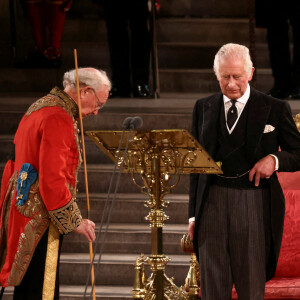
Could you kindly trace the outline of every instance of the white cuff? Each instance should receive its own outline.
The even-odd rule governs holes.
[[[195,222],[195,217],[191,217],[190,219],[189,217],[189,223],[194,222]]]
[[[273,157],[274,157],[275,161],[275,170],[273,171],[277,171],[279,168],[279,161],[277,157],[278,156],[276,156],[272,154],[269,155]]]

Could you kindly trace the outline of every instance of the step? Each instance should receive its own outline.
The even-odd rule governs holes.
[[[147,113],[147,109],[140,108],[141,113],[137,108],[135,108],[136,112],[130,112],[129,108],[127,113],[119,107],[115,112],[110,112],[109,102],[116,100],[109,100],[106,107],[100,112],[98,116],[91,116],[84,119],[84,130],[122,130],[122,124],[126,117],[133,117],[137,115],[141,117],[143,121],[143,124],[140,130],[169,129],[183,129],[190,130],[191,124],[191,116],[194,104],[196,99],[190,101],[191,107],[184,109],[189,111],[186,113],[179,113],[180,107],[175,107],[174,110],[174,114],[169,107],[169,113],[160,112],[154,113],[154,108],[151,113]],[[10,134],[14,134],[22,117],[26,111],[16,112],[12,111],[4,112],[0,112],[0,127],[1,125],[0,133],[5,135]],[[153,106],[155,104],[153,100]],[[175,106],[176,103],[172,104]]]
[[[174,1],[170,0],[160,1],[161,5],[161,15],[166,16],[205,17],[245,17],[248,13],[248,3],[246,0],[242,0],[237,2],[231,1],[222,2],[215,0],[206,0],[202,1],[194,0],[180,0]]]
[[[244,44],[249,42],[249,18],[191,18],[183,17],[179,18],[173,17],[160,17],[156,19],[157,43],[172,42],[187,42],[191,43],[196,42],[214,43],[222,44],[230,41]],[[77,41],[78,44],[86,42],[92,42],[96,44],[100,44],[107,43],[107,32],[104,18],[100,15],[96,15],[92,17],[87,16],[78,18],[67,15],[62,38],[62,43]],[[21,53],[26,54],[27,49],[22,49],[21,45],[32,43],[32,35],[28,20],[29,19],[20,17],[16,20],[17,32],[17,50]],[[256,43],[266,43],[266,29],[262,28],[255,28],[255,39]],[[3,35],[0,44],[4,46],[4,41],[10,40],[10,31],[0,27],[0,31]],[[6,44],[8,50],[11,46]],[[85,34],[78,34],[82,32]]]
[[[157,44],[158,56],[158,65],[160,69],[174,69],[178,68],[189,69],[210,68],[213,64],[214,58],[217,52],[224,43],[233,42],[239,42],[238,40],[230,39],[223,43],[217,40],[212,42],[202,39],[189,42],[176,41],[174,42],[161,42]],[[74,49],[76,49],[78,54],[78,64],[82,66],[97,66],[105,70],[110,74],[110,58],[107,44],[100,42],[80,42],[62,42],[63,52],[62,64],[59,70],[66,70],[74,68]],[[270,68],[268,47],[265,42],[264,43],[256,44],[255,53],[256,58],[255,67],[260,68]],[[22,53],[18,50],[17,62],[22,60],[26,56],[26,52]],[[2,62],[2,67],[12,67],[12,64],[6,60]],[[23,52],[30,47],[30,43],[26,44],[22,46]],[[242,43],[249,47],[249,42],[246,41]]]
[[[49,91],[54,85],[61,86],[63,71],[62,69],[33,69],[27,70],[23,69],[3,68],[2,72],[2,76],[5,75],[0,82],[0,91],[8,96],[10,92],[29,93],[35,92],[43,95]],[[202,69],[159,69],[160,91],[163,93],[214,93],[219,91],[219,86],[214,74],[212,68]],[[273,84],[273,80],[270,69],[257,69],[258,79],[258,89],[264,91],[269,90]],[[146,100],[151,103],[151,99],[143,99]],[[41,82],[40,78],[44,78]]]
[[[193,42],[166,42],[158,44],[158,64],[160,69],[207,69],[212,68],[215,56],[219,49],[222,44],[217,39],[217,42],[207,42],[202,39],[200,40],[196,40]],[[264,42],[264,44],[260,43],[261,44],[256,44],[255,53],[254,53],[256,61],[253,61],[255,68],[270,68],[269,56],[268,47]],[[225,43],[232,42],[239,42],[232,39],[225,41]],[[249,47],[249,42],[245,41],[243,44]]]
[[[111,179],[111,175],[113,170],[113,165],[108,164],[103,165],[87,164],[88,175],[89,193],[106,193],[109,187],[109,183]],[[134,184],[130,175],[125,173],[121,173],[120,178],[118,193],[140,193],[140,188]],[[172,188],[172,193],[177,194],[187,194],[189,190],[189,175],[182,174],[180,178],[179,184],[173,189]],[[81,170],[78,177],[79,181],[78,188],[79,191],[85,191],[84,177],[84,173],[82,169]],[[0,174],[2,174],[4,166],[4,163],[0,163]],[[171,179],[169,184],[173,184],[173,179]],[[173,177],[175,181],[177,177]],[[138,181],[141,179],[137,177]],[[115,176],[115,181],[117,178]],[[116,183],[116,181],[113,182]]]
[[[205,0],[200,2],[196,0],[178,0],[175,2],[171,0],[166,0],[161,3],[161,7],[160,16],[169,16],[173,17],[178,16],[194,16],[225,17],[243,17],[248,15],[248,2],[245,0],[239,1],[238,3],[231,1],[224,3],[213,0]],[[74,18],[97,18],[99,15],[103,17],[103,8],[99,5],[95,5],[95,2],[90,1],[78,0],[72,4],[70,11],[67,14],[67,19]],[[1,11],[0,18],[8,21],[9,11],[8,3],[4,2],[1,7]],[[17,17],[23,16],[23,12],[21,10],[21,5],[16,1],[17,11]]]
[[[112,223],[108,225],[108,230],[105,236],[103,235],[107,224],[104,224],[101,234],[99,234],[99,224],[96,224],[96,234],[98,238],[97,247],[97,251],[99,254],[100,248],[105,253],[123,254],[130,253],[138,254],[151,252],[151,230],[149,224],[145,224],[144,221],[138,224],[122,224],[120,223],[116,224]],[[181,245],[181,240],[183,236],[187,231],[188,226],[186,217],[186,224],[168,224],[168,220],[165,224],[163,231],[163,252],[169,255],[174,254],[182,254]],[[65,253],[89,253],[88,243],[84,237],[73,233],[64,236],[62,251]],[[105,239],[103,244],[104,237]]]
[[[98,258],[98,253],[95,258],[95,281],[96,285],[108,285],[129,286],[133,284],[134,276],[135,272],[134,268],[134,264],[138,255],[134,254],[103,254],[101,260],[101,264],[97,266]],[[67,253],[62,253],[60,261],[60,284],[65,285],[85,285],[89,271],[90,262],[89,254]],[[189,269],[190,255],[186,254],[181,255],[167,255],[170,259],[165,270],[166,275],[170,277],[175,277],[174,283],[178,285],[183,285]],[[145,265],[146,272],[146,276],[149,277],[151,272],[149,267]],[[76,272],[74,272],[74,267],[75,265]],[[145,257],[149,255],[145,253]]]
[[[92,193],[104,193],[108,191],[109,185],[110,180],[113,169],[113,165],[102,165],[90,164],[87,165],[89,185],[89,191]],[[140,193],[140,189],[134,184],[130,175],[131,174],[121,173],[118,191],[120,193]],[[189,175],[181,174],[179,183],[173,190],[172,188],[172,193],[186,194],[189,190]],[[84,191],[84,174],[82,170],[78,175],[79,182],[78,187],[79,191]],[[174,182],[177,177],[171,177],[170,184]],[[137,177],[137,182],[142,178]],[[141,182],[138,183],[141,184]]]
[[[157,19],[156,27],[157,29],[157,40],[159,44],[168,42],[179,43],[193,43],[197,42],[199,43],[216,44],[221,45],[225,43],[232,42],[245,44],[249,43],[249,18],[206,18],[161,18]],[[255,39],[256,43],[266,43],[266,29],[260,28],[255,28]]]
[[[182,114],[190,114],[193,108],[195,101],[200,98],[203,98],[210,95],[209,93],[201,93],[161,93],[159,98],[156,99],[152,98],[148,99],[130,98],[119,98],[109,99],[104,107],[99,114],[100,116],[104,113],[116,113],[116,112],[122,116],[128,113],[130,114],[137,113],[147,113],[151,114],[163,113],[166,115],[177,113]],[[20,113],[20,119],[30,105],[45,94],[37,91],[26,92],[26,94],[14,91],[0,91],[0,113],[5,113],[1,117],[5,117],[5,114],[16,113]],[[49,92],[51,88],[50,86],[45,93]],[[120,118],[121,122],[124,120]]]
[[[97,300],[115,300],[132,299],[132,292],[133,286],[99,286],[99,285],[95,287],[96,297]],[[85,285],[60,285],[60,295],[59,299],[64,300],[83,299],[84,294],[85,290]],[[5,289],[4,294],[2,298],[4,300],[13,300],[13,287],[9,287]],[[86,294],[88,300],[90,295],[91,287],[89,286]]]
[[[240,43],[249,46],[249,20],[245,18],[243,19],[235,19],[223,18],[219,19],[211,18],[163,18],[157,20],[157,35],[159,66],[162,68],[174,68],[178,67],[189,68],[207,67],[207,64],[212,64],[211,56],[214,56],[221,45],[229,42]],[[74,49],[77,48],[79,65],[95,65],[95,63],[105,69],[109,69],[110,64],[105,21],[101,19],[86,19],[67,19],[62,40],[63,58],[61,68],[66,69],[72,68],[74,64]],[[26,56],[28,51],[32,46],[32,36],[27,19],[21,19],[18,23],[18,34],[16,52],[16,61],[20,61]],[[264,67],[268,66],[268,53],[266,39],[266,32],[263,28],[255,30],[255,39],[257,51],[257,67]],[[9,36],[5,36],[0,44],[1,51],[8,59],[0,61],[0,66],[12,66],[12,52],[10,44],[6,41],[11,39]],[[197,65],[190,64],[189,58],[196,58]],[[176,66],[174,60],[176,57],[179,61]],[[78,34],[79,31],[86,34]],[[209,54],[206,59],[206,51]],[[189,55],[185,55],[188,51]]]
[[[1,79],[0,86],[0,90],[5,96],[15,92],[24,93],[38,93],[41,95],[47,94],[54,85],[61,86],[63,71],[62,69],[33,69],[27,70],[23,69],[3,68],[2,73],[6,77]],[[160,91],[163,93],[200,93],[204,94],[211,93],[219,92],[219,85],[213,72],[212,68],[203,69],[159,69]],[[267,91],[273,86],[273,78],[270,69],[257,69],[257,89],[263,91]],[[151,99],[145,99],[142,101],[147,101],[151,103]],[[44,81],[39,81],[41,77]],[[127,106],[125,102],[123,106]]]
[[[195,102],[199,99],[212,95],[212,93],[189,92],[185,93],[175,92],[162,92],[160,98],[154,99],[120,98],[109,99],[108,101],[97,117],[88,117],[84,119],[84,128],[91,129],[101,128],[102,129],[116,129],[121,128],[124,119],[128,116],[140,115],[143,119],[149,117],[149,120],[143,121],[143,127],[151,129],[151,121],[156,115],[161,122],[162,120],[162,114],[166,118],[176,115],[173,122],[177,124],[180,120],[184,115],[191,115]],[[31,91],[25,94],[18,92],[0,91],[0,122],[0,134],[9,134],[9,130],[15,130],[18,123],[29,106],[36,100],[45,95],[44,93]],[[300,109],[299,100],[294,100],[286,99],[295,113]],[[269,69],[258,69],[258,73],[261,78],[270,74]],[[112,119],[113,123],[108,125],[106,121],[98,124],[105,116],[109,117],[116,116]],[[187,73],[199,74],[203,73],[207,75],[209,71],[191,70],[186,70]],[[218,81],[213,77],[216,81],[216,85],[219,91]],[[1,132],[3,126],[8,129]],[[48,93],[51,88],[50,86],[45,93]],[[180,74],[181,69],[175,71]],[[165,70],[166,74],[171,71]],[[11,119],[11,125],[9,122]],[[172,126],[171,128],[177,128]]]
[[[145,218],[151,210],[145,206],[145,201],[149,200],[149,196],[141,193],[117,193],[114,201],[112,214],[111,215],[111,223],[125,223],[130,224],[139,223],[150,224]],[[166,221],[166,224],[186,224],[188,216],[187,217],[188,194],[171,193],[165,196],[164,200],[170,202],[169,206],[164,209],[165,213],[169,216],[170,219]],[[95,222],[101,222],[103,212],[108,195],[107,192],[101,194],[97,193],[89,193],[90,203],[90,218]],[[86,196],[85,191],[82,193],[78,193],[77,197],[79,206],[83,216],[87,217],[86,210]],[[113,194],[110,194],[109,200],[113,201]]]

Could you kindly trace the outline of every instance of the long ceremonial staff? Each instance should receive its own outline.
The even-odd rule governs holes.
[[[83,122],[82,123],[81,106],[80,92],[79,83],[78,68],[77,57],[77,51],[78,50],[74,49],[74,57],[75,61],[76,77],[77,89],[77,93],[79,112],[80,127],[81,133],[82,145],[82,149],[84,168],[85,186],[86,190],[87,210],[87,216],[89,220],[90,206],[89,197],[88,184],[87,171],[86,160],[86,156],[84,139]],[[93,248],[91,240],[89,243],[90,261],[91,266],[92,264],[91,273],[91,280],[93,292],[93,300],[96,300],[96,296],[95,292],[94,283],[95,278],[94,277],[93,254]]]

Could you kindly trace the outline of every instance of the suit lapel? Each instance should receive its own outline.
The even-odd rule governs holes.
[[[268,106],[258,92],[256,92],[255,89],[251,88],[249,103],[247,123],[246,144],[247,142],[247,157],[251,160],[255,160],[255,153],[260,142],[271,108],[269,104]],[[222,94],[218,93],[215,97],[207,99],[209,100],[203,103],[203,128],[202,132],[200,136],[200,142],[205,149],[213,158],[216,154],[217,148],[217,144],[219,125],[219,121],[221,105],[223,105],[223,101]]]
[[[271,106],[266,104],[262,98],[259,93],[257,93],[252,87],[251,89],[249,103],[248,117],[247,126],[247,156],[250,160],[255,161],[255,154],[258,146],[262,137],[263,132],[270,112]]]
[[[203,136],[202,134],[201,142],[206,151],[213,157],[216,151],[218,134],[219,127],[219,123],[220,109],[223,104],[222,98],[222,94],[218,93],[215,97],[211,98],[203,104]]]

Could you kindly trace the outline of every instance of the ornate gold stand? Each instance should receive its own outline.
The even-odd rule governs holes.
[[[163,199],[179,182],[181,174],[198,173],[212,173],[210,174],[222,173],[219,167],[194,138],[186,130],[155,130],[147,132],[125,132],[124,142],[122,143],[120,153],[117,152],[118,147],[122,132],[120,131],[90,131],[86,133],[97,145],[105,153],[114,161],[118,155],[118,165],[120,166],[124,159],[123,172],[130,173],[135,184],[140,187],[141,192],[149,196],[149,200],[145,202],[145,206],[150,207],[150,212],[146,218],[150,223],[152,238],[152,252],[150,256],[144,260],[143,257],[137,259],[135,266],[136,273],[133,291],[133,298],[138,299],[155,299],[159,300],[168,299],[196,299],[198,290],[197,281],[195,284],[195,279],[191,280],[189,284],[189,295],[185,292],[183,287],[179,288],[173,283],[173,279],[168,278],[165,273],[165,267],[169,260],[169,258],[163,254],[163,240],[162,236],[163,232],[164,222],[168,217],[164,212],[164,208],[168,207],[169,203]],[[145,282],[144,261],[148,263],[152,271],[152,276]],[[127,155],[123,156],[127,137],[131,133]],[[193,274],[191,278],[196,278]]]

